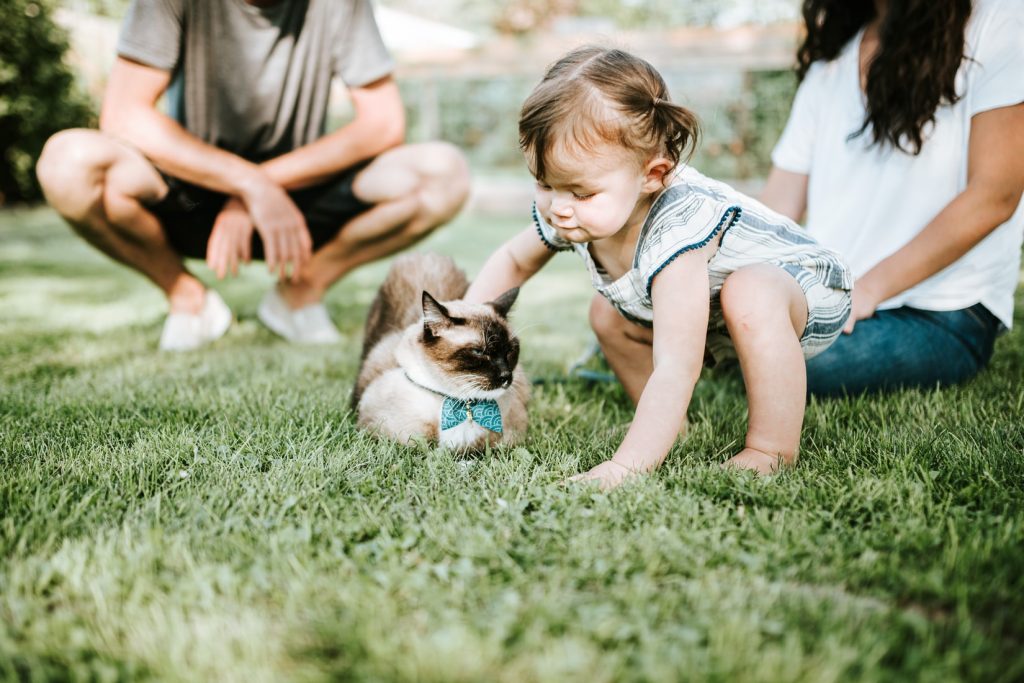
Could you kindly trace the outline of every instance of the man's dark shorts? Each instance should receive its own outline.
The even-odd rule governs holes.
[[[216,217],[228,199],[227,195],[196,186],[176,178],[162,174],[169,188],[168,193],[159,201],[146,207],[159,219],[172,247],[182,255],[195,258],[205,258],[207,246]],[[305,217],[315,251],[334,238],[346,222],[373,206],[357,199],[352,188],[354,178],[370,161],[366,161],[350,168],[325,183],[289,192],[290,196]],[[263,246],[258,234],[254,229],[252,241],[252,259],[264,259]]]

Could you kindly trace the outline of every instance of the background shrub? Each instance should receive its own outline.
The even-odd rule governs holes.
[[[0,23],[3,27],[3,38],[0,42],[0,205],[40,199],[41,192],[34,174],[35,163],[45,142],[53,133],[66,128],[90,125],[94,120],[94,111],[89,100],[77,85],[72,71],[64,60],[69,45],[66,34],[52,19],[53,5],[47,2],[27,2],[23,0],[0,0]]]

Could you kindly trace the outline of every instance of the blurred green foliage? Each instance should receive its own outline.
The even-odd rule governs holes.
[[[791,70],[773,70],[769,71],[749,71],[744,76],[744,85],[738,98],[727,106],[727,115],[731,125],[732,139],[730,153],[735,165],[731,178],[756,178],[766,176],[771,166],[770,155],[787,121],[797,86],[795,75]]]
[[[39,199],[41,194],[34,172],[34,166],[45,142],[52,134],[62,129],[90,124],[94,118],[92,106],[87,97],[76,85],[73,73],[64,60],[68,45],[66,33],[52,21],[53,6],[47,1],[0,0],[0,15],[3,27],[3,38],[0,42],[0,205]]]

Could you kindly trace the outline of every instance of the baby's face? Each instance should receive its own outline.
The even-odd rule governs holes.
[[[545,179],[537,181],[535,198],[539,213],[563,238],[576,243],[585,243],[610,237],[636,222],[644,219],[647,206],[638,206],[643,191],[645,179],[634,155],[624,148],[606,143],[592,151],[564,150],[546,160]]]

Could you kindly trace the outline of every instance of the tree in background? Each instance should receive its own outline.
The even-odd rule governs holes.
[[[53,133],[66,128],[90,125],[94,120],[93,108],[87,97],[76,85],[73,73],[63,59],[68,47],[67,35],[52,20],[52,5],[46,1],[0,0],[0,22],[3,26],[3,38],[0,42],[0,205],[40,199],[41,193],[35,177],[34,166],[45,142]]]

